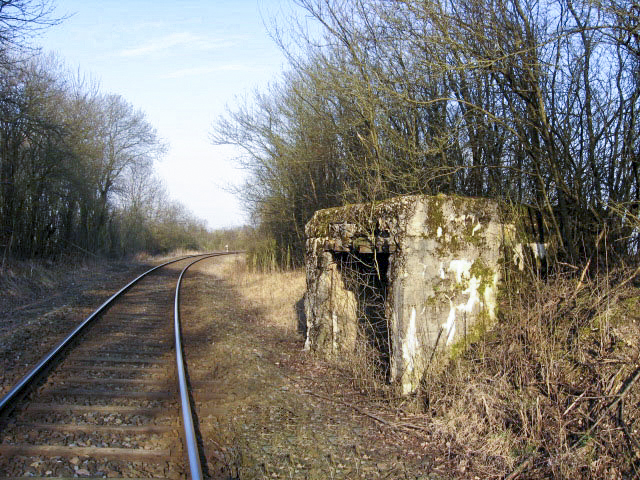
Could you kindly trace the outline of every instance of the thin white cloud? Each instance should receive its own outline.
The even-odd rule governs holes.
[[[212,40],[186,32],[182,33],[176,33],[157,38],[136,47],[126,49],[120,52],[120,56],[127,57],[138,57],[171,50],[181,46],[193,50],[211,50],[233,46],[233,43],[227,40],[221,41]]]
[[[186,69],[177,70],[164,75],[160,78],[167,79],[172,79],[189,77],[227,71],[247,71],[253,68],[249,66],[240,64],[228,64],[224,65],[203,67],[197,67]]]

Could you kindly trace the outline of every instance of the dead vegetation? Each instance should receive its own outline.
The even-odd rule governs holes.
[[[499,323],[465,349],[435,363],[423,379],[421,390],[413,397],[396,397],[392,386],[383,384],[371,368],[371,357],[357,352],[351,358],[335,363],[341,374],[349,377],[353,390],[362,394],[350,399],[353,408],[366,412],[388,427],[403,433],[412,432],[422,439],[423,454],[430,453],[444,465],[452,478],[640,478],[640,299],[637,271],[621,268],[614,271],[594,272],[570,270],[553,274],[544,279],[534,276],[514,281],[502,298]]]
[[[30,260],[26,261],[13,260],[5,262],[0,269],[0,347],[0,394],[6,393],[41,357],[49,351],[106,299],[147,267],[141,260],[132,262],[90,258],[67,257],[55,262]]]
[[[300,270],[274,271],[266,274],[249,269],[243,257],[233,256],[221,261],[218,267],[222,276],[230,279],[237,288],[245,307],[249,309],[259,309],[262,313],[261,322],[267,326],[280,328],[291,333],[300,332],[306,328],[303,319],[303,309],[302,298],[305,287],[305,281],[304,272]]]
[[[506,476],[510,478],[634,478],[640,475],[640,388],[637,383],[640,370],[640,293],[631,280],[632,272],[621,270],[605,275],[597,273],[592,277],[558,273],[546,280],[530,279],[512,287],[504,299],[501,321],[494,329],[424,381],[423,400],[433,426],[449,432],[455,449],[484,476]]]
[[[316,367],[325,369],[324,375],[333,379],[312,392],[314,396],[348,407],[398,435],[410,435],[421,447],[416,454],[430,458],[452,478],[635,478],[640,476],[640,297],[636,270],[625,269],[594,271],[567,269],[551,274],[544,279],[533,275],[515,282],[503,296],[498,325],[462,351],[431,369],[423,380],[421,391],[412,397],[400,397],[376,370],[376,358],[364,344],[351,355],[326,364],[316,359]],[[243,281],[248,288],[262,275],[249,273]],[[259,303],[268,305],[274,292],[268,287]],[[277,291],[291,291],[280,276]]]
[[[186,356],[190,371],[206,373],[208,393],[193,391],[206,459],[206,474],[211,478],[303,478],[312,479],[345,478],[447,478],[427,474],[419,448],[419,437],[397,430],[395,417],[387,407],[381,416],[376,415],[378,398],[364,395],[354,389],[351,378],[337,366],[324,361],[303,350],[304,338],[298,331],[300,311],[296,304],[301,298],[306,284],[302,271],[253,273],[248,270],[243,258],[223,257],[199,264],[187,279],[184,298],[185,344],[190,345]]]
[[[49,303],[56,299],[64,301],[64,297],[75,296],[81,291],[91,290],[101,283],[106,285],[108,277],[115,277],[116,283],[127,278],[127,274],[142,270],[147,263],[151,263],[155,260],[150,257],[139,257],[132,260],[123,259],[119,260],[113,260],[96,257],[84,257],[64,256],[55,261],[45,260],[21,260],[11,259],[2,263],[0,267],[0,314],[6,314],[32,310],[42,307],[46,309]],[[125,278],[120,278],[123,273]]]

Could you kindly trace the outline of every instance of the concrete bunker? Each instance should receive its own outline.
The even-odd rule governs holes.
[[[513,243],[515,228],[507,221],[497,202],[487,199],[438,195],[397,197],[381,203],[352,205],[318,211],[306,226],[306,262],[307,290],[305,298],[307,325],[306,347],[327,356],[344,356],[355,350],[358,341],[366,341],[377,354],[379,366],[390,381],[399,383],[404,394],[415,391],[436,353],[465,343],[469,338],[488,328],[495,322],[497,295],[504,261],[521,263],[525,243],[514,249],[505,245]],[[537,256],[543,251],[533,244]]]

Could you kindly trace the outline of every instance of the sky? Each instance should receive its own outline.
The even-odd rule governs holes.
[[[284,56],[269,35],[275,18],[282,18],[293,11],[292,0],[54,0],[56,17],[69,16],[60,25],[49,28],[34,41],[46,52],[55,52],[68,67],[99,83],[101,92],[120,95],[137,109],[144,111],[149,122],[169,146],[169,151],[156,165],[156,172],[165,184],[172,199],[179,201],[212,229],[227,228],[249,223],[238,197],[229,192],[229,185],[240,185],[245,174],[232,160],[240,153],[231,146],[213,146],[208,139],[215,121],[242,98],[250,98],[255,89],[263,90],[282,73],[285,66]]]

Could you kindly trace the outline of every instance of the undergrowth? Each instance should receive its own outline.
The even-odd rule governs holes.
[[[240,295],[239,301],[249,310],[259,310],[266,325],[283,329],[289,331],[295,335],[303,334],[306,329],[302,299],[305,287],[305,275],[303,270],[274,270],[267,273],[253,268],[250,264],[251,259],[238,255],[222,256],[207,266],[208,271],[230,278]]]
[[[336,366],[342,375],[350,377],[353,388],[362,393],[364,403],[376,397],[381,408],[410,415],[417,430],[430,432],[431,444],[424,449],[439,450],[452,468],[452,478],[640,478],[640,290],[638,270],[621,269],[615,271],[581,275],[581,271],[557,272],[543,279],[533,276],[512,281],[502,298],[498,322],[494,328],[481,335],[460,354],[435,362],[423,380],[421,389],[413,398],[399,397],[375,368],[375,356],[363,346],[346,358],[337,359]]]
[[[93,260],[83,259],[77,259],[73,257],[65,257],[56,262],[41,260],[18,260],[12,259],[3,263],[0,269],[0,291],[3,295],[0,299],[0,310],[12,307],[26,301],[41,297],[51,291],[64,287],[64,281],[72,270],[82,267]]]
[[[432,416],[433,426],[447,432],[462,455],[478,467],[478,474],[530,478],[637,478],[640,473],[640,293],[628,271],[620,270],[611,274],[579,279],[573,274],[558,274],[545,280],[529,279],[512,286],[505,296],[498,325],[442,369],[428,374],[424,382],[422,397],[426,411]]]

